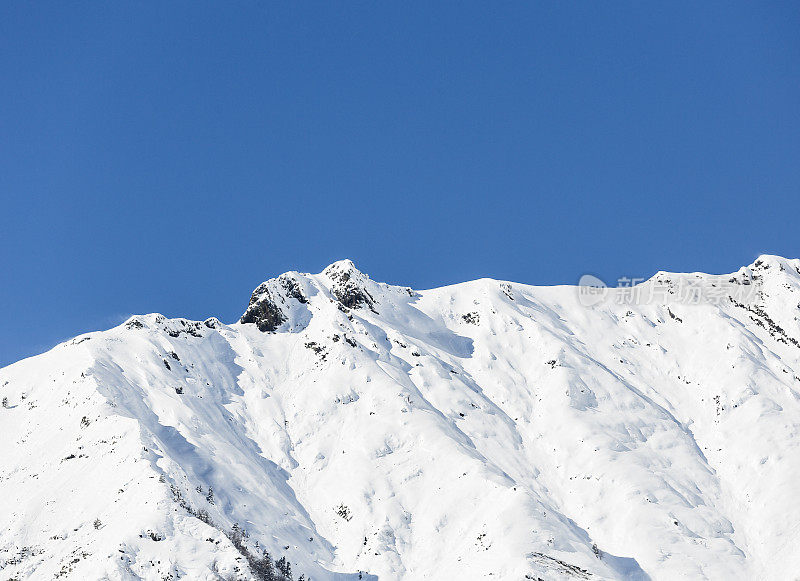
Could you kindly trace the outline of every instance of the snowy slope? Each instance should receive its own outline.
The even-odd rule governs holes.
[[[240,323],[197,322],[154,315],[136,316],[115,329],[80,336],[49,351],[0,370],[0,529],[0,579],[189,579],[254,578],[242,551],[287,558],[296,577],[323,579],[795,579],[800,572],[800,438],[800,261],[764,255],[752,265],[726,276],[661,273],[632,289],[608,289],[590,300],[578,287],[535,287],[486,279],[422,292],[375,282],[344,260],[315,275],[290,272],[258,286]],[[247,532],[234,547],[233,528]]]

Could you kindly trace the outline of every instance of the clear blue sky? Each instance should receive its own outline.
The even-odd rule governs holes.
[[[6,2],[0,6],[0,310],[0,365],[31,355],[75,334],[116,324],[132,313],[161,312],[169,316],[238,318],[258,282],[290,269],[316,272],[338,258],[349,257],[372,278],[424,288],[486,276],[535,284],[575,283],[585,271],[613,281],[622,276],[648,276],[657,270],[728,272],[765,252],[800,257],[800,5],[796,2],[279,2]]]

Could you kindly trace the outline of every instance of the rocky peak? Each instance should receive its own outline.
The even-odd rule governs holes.
[[[323,270],[323,274],[331,278],[337,277],[346,274],[350,276],[355,275],[366,276],[365,274],[359,271],[351,259],[342,259],[331,264]]]
[[[777,272],[794,272],[800,275],[800,260],[794,259],[789,259],[773,255],[760,255],[748,268],[754,272],[764,273],[768,271]]]
[[[244,324],[254,323],[262,332],[274,332],[285,326],[288,331],[295,327],[297,322],[295,315],[299,315],[309,301],[309,297],[319,290],[327,289],[343,310],[360,308],[365,306],[376,313],[375,284],[368,276],[357,269],[351,260],[340,260],[330,265],[319,275],[305,275],[290,271],[260,284],[252,293],[248,307],[239,321]]]
[[[323,271],[323,275],[331,281],[330,292],[344,307],[352,309],[360,308],[366,305],[370,310],[377,313],[375,308],[376,300],[367,288],[372,284],[368,276],[357,269],[351,260],[345,259],[333,263]]]
[[[273,332],[288,320],[288,313],[291,309],[291,301],[305,305],[308,300],[295,273],[285,273],[276,278],[268,280],[257,287],[253,292],[247,309],[240,319],[240,323],[253,323],[263,332]]]

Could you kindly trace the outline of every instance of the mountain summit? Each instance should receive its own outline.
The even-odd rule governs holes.
[[[800,497],[794,493],[800,472],[800,261],[764,255],[750,265],[728,275],[660,273],[629,288],[536,287],[487,279],[422,291],[375,282],[345,259],[316,274],[287,272],[256,287],[239,322],[172,320],[157,314],[135,316],[109,331],[85,334],[0,371],[0,579],[380,579],[790,579],[800,568]]]

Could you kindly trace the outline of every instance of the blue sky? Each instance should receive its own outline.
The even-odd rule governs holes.
[[[648,276],[657,270],[729,272],[764,252],[799,257],[797,223],[800,207],[800,5],[794,2],[507,2],[408,2],[214,3],[202,2],[4,2],[0,8],[0,321],[0,365],[34,354],[78,333],[114,325],[131,313],[160,312],[170,316],[238,318],[257,283],[287,270],[316,271],[346,256],[374,278],[424,288],[486,276],[535,284],[575,283],[587,271],[612,281],[621,276]]]

